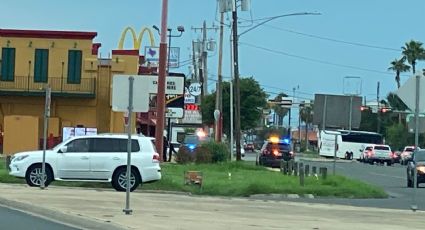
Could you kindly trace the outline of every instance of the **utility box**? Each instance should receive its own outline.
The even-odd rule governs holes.
[[[39,117],[35,116],[26,116],[14,115],[4,116],[4,132],[3,155],[12,155],[17,152],[39,150]]]

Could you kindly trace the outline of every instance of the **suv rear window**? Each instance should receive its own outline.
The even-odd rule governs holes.
[[[377,150],[389,150],[389,147],[387,146],[375,146],[374,149]]]

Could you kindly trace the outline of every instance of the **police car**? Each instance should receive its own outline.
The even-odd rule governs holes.
[[[256,164],[271,167],[280,167],[280,163],[283,159],[283,161],[288,161],[294,158],[294,152],[292,151],[292,147],[289,139],[281,139],[277,137],[272,137],[266,140],[261,149],[256,161]]]

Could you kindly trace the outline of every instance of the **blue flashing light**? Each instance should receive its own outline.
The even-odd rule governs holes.
[[[188,147],[190,150],[194,150],[196,146],[195,144],[189,144]]]
[[[290,142],[290,140],[286,138],[284,140],[283,138],[283,142],[286,144],[289,144]]]

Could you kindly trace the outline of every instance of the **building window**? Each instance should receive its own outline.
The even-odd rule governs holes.
[[[34,82],[42,82],[47,83],[48,81],[48,56],[49,52],[48,49],[36,49],[35,52],[35,57],[34,76]]]
[[[82,58],[82,51],[80,50],[69,50],[68,55],[68,72],[67,83],[70,84],[80,84],[81,80],[81,76]]]
[[[2,48],[2,56],[1,75],[1,81],[14,81],[15,67],[15,48]]]

